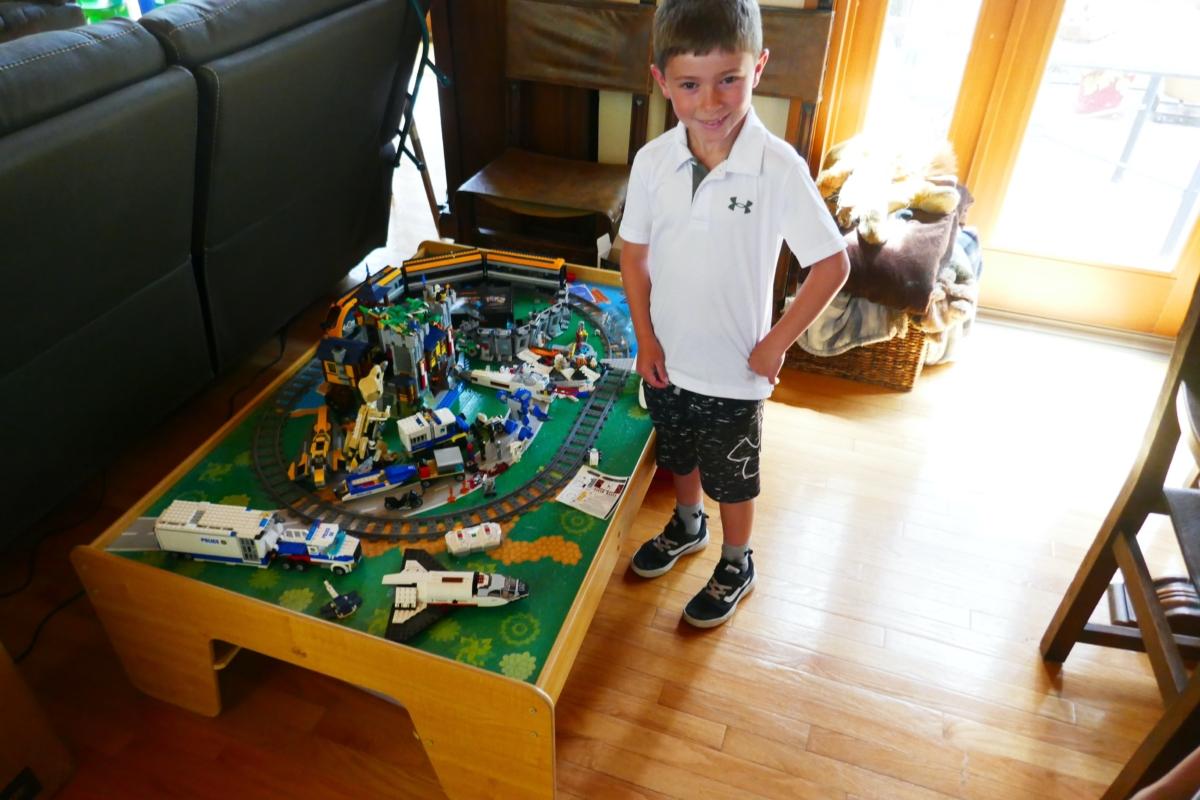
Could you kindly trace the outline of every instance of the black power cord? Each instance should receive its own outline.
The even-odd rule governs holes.
[[[55,615],[85,595],[85,591],[81,589],[74,594],[62,601],[43,617],[36,627],[33,633],[29,644],[12,659],[14,664],[19,664],[31,653],[35,646],[42,630]]]
[[[107,472],[100,471],[100,489],[93,507],[77,520],[40,534],[30,548],[26,577],[18,586],[0,592],[0,599],[11,597],[25,590],[32,582],[35,573],[36,557],[40,546],[46,539],[82,525],[92,518],[101,508],[107,492]],[[73,603],[85,594],[84,590],[80,590],[55,606],[41,619],[35,628],[29,643],[18,653],[12,659],[15,664],[21,663],[33,650],[42,631],[52,617]]]
[[[54,529],[44,532],[37,536],[30,548],[25,578],[18,586],[0,591],[0,599],[11,597],[25,590],[32,582],[35,571],[36,559],[40,546],[46,539],[82,525],[92,518],[101,509],[107,490],[107,472],[100,471],[100,490],[93,507],[77,520]]]

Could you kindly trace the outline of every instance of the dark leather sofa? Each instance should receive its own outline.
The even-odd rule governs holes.
[[[8,335],[0,360],[0,496],[0,545],[17,534],[111,460],[126,443],[151,433],[158,423],[221,372],[235,366],[386,239],[394,138],[420,34],[420,19],[410,0],[181,0],[132,23],[125,20],[27,36],[0,45],[0,318]]]
[[[375,247],[385,243],[394,152],[392,145],[420,32],[408,0],[195,0],[168,5],[143,18],[143,24],[158,37],[172,61],[195,73],[201,95],[194,250],[217,369],[222,370],[244,357]]]

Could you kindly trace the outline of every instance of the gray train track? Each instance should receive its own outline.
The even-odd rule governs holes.
[[[396,513],[364,513],[353,511],[319,496],[286,476],[290,460],[283,450],[283,434],[288,418],[301,399],[324,379],[320,364],[314,360],[289,381],[274,399],[273,406],[261,413],[252,437],[252,460],[261,484],[280,509],[285,509],[304,520],[330,522],[357,536],[371,540],[419,540],[436,538],[455,527],[472,525],[487,521],[502,522],[532,510],[553,497],[571,479],[596,441],[630,374],[627,370],[609,369],[597,383],[595,391],[588,397],[552,459],[525,484],[481,506],[429,516],[404,517]],[[591,321],[604,340],[606,352],[612,354],[623,340],[617,322],[593,304],[573,297],[572,306]]]

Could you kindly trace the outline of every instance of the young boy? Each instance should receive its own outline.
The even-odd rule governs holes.
[[[771,394],[787,350],[841,288],[849,272],[844,241],[809,176],[808,167],[791,146],[768,132],[751,109],[751,97],[770,55],[762,46],[761,19],[756,0],[660,0],[655,18],[653,75],[681,123],[643,147],[634,159],[620,234],[624,240],[621,270],[638,342],[637,366],[658,438],[656,463],[673,474],[677,509],[661,534],[643,544],[632,559],[632,571],[648,579],[668,572],[681,555],[699,552],[709,543],[701,492],[719,503],[724,539],[720,560],[708,585],[687,604],[682,617],[702,629],[724,623],[755,584],[755,570],[749,545],[759,480],[759,450],[763,401]],[[771,328],[772,281],[782,238],[810,274],[780,322]]]

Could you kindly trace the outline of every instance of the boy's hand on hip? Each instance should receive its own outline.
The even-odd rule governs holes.
[[[773,384],[778,384],[778,376],[783,366],[786,349],[780,350],[773,344],[769,337],[760,341],[751,352],[748,361],[748,366],[753,372],[766,378]]]
[[[649,337],[644,340],[639,340],[639,346],[636,358],[636,370],[646,383],[655,388],[663,389],[668,387],[668,378],[665,367],[665,357],[661,346],[655,338]]]

